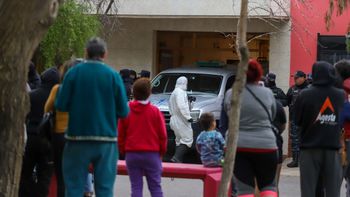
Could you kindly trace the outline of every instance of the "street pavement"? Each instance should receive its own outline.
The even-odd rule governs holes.
[[[203,184],[201,180],[180,179],[162,178],[162,186],[165,197],[201,197],[203,193]],[[291,160],[286,159],[283,164],[281,173],[280,186],[280,197],[300,197],[300,183],[299,168],[287,168],[286,165]],[[115,197],[126,197],[130,196],[130,185],[129,181],[128,176],[117,176],[115,187]],[[146,180],[144,178],[144,197],[150,197],[147,186]],[[343,182],[341,194],[341,197],[345,197],[345,186]]]

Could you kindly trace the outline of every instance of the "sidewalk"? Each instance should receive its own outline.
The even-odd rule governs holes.
[[[164,197],[201,197],[203,189],[203,184],[201,180],[180,179],[162,178],[162,184],[164,195]],[[296,197],[300,196],[300,179],[299,168],[289,168],[285,165],[290,162],[290,159],[286,159],[283,164],[279,188],[280,188],[280,197]],[[130,185],[128,176],[117,176],[115,188],[115,197],[125,197],[130,196]],[[144,178],[144,197],[150,197],[147,187],[147,183]],[[342,185],[341,197],[345,197],[345,184]]]
[[[284,160],[281,172],[280,185],[279,183],[280,196],[283,197],[295,197],[300,196],[300,175],[299,168],[289,168],[286,166],[291,160],[291,158],[288,158]]]
[[[292,161],[292,158],[289,158],[285,159],[283,163],[281,172],[281,176],[285,176],[300,177],[300,173],[299,168],[289,168],[288,169],[287,164]]]

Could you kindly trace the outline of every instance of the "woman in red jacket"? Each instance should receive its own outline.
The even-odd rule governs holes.
[[[118,137],[118,144],[121,154],[125,154],[125,158],[128,170],[132,190],[131,197],[142,197],[143,180],[142,178],[144,174],[146,176],[149,189],[152,197],[162,197],[161,180],[162,166],[161,157],[165,154],[167,145],[167,137],[164,118],[159,109],[151,104],[148,99],[151,93],[151,87],[150,80],[145,78],[140,78],[134,83],[133,88],[134,101],[129,102],[130,112],[128,117],[119,120],[118,127],[119,134]]]

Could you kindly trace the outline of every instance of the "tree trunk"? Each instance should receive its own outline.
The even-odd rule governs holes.
[[[56,0],[0,0],[0,164],[1,168],[0,173],[0,197],[13,197],[18,196],[18,191],[24,146],[24,129],[25,117],[28,111],[28,97],[25,90],[29,62],[35,49],[49,27],[57,16],[58,7],[60,1]]]
[[[237,26],[237,50],[240,58],[240,62],[238,66],[238,69],[235,81],[232,88],[233,88],[231,102],[231,109],[229,113],[229,129],[227,143],[227,148],[225,156],[225,161],[224,163],[222,176],[219,189],[219,197],[227,197],[231,179],[233,174],[234,164],[234,160],[236,155],[237,143],[239,128],[240,112],[241,94],[244,87],[246,83],[246,74],[248,66],[249,55],[249,51],[247,46],[246,37],[247,28],[248,6],[248,0],[241,0],[241,8],[240,17]]]

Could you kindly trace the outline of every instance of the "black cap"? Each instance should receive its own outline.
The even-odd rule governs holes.
[[[129,78],[130,76],[130,70],[128,69],[124,69],[120,70],[120,71],[119,75],[120,74],[122,78]]]
[[[140,75],[140,77],[143,77],[150,78],[150,72],[146,70],[141,70]]]
[[[266,76],[266,80],[271,81],[275,81],[276,79],[276,75],[273,73],[268,73]]]
[[[306,74],[302,71],[296,71],[295,75],[294,73],[294,78],[297,78],[302,77],[306,78]]]

